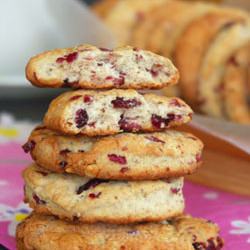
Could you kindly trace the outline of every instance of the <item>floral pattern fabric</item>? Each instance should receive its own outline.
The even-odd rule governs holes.
[[[25,123],[21,124],[12,123],[11,118],[5,119],[4,127],[0,117],[0,244],[10,250],[16,250],[14,237],[16,225],[26,217],[31,210],[23,202],[23,182],[21,176],[21,172],[26,166],[32,162],[29,156],[22,151],[21,146],[25,141],[29,132],[34,126],[34,124]],[[246,250],[250,249],[250,198],[244,197],[223,192],[191,183],[186,181],[184,189],[186,204],[186,212],[193,216],[206,218],[215,222],[221,227],[221,234],[225,241],[225,250]]]

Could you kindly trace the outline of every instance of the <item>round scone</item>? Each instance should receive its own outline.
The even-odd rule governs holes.
[[[30,151],[32,157],[38,165],[51,171],[61,173],[65,172],[74,173],[78,175],[104,179],[125,180],[149,180],[173,177],[179,177],[194,172],[201,163],[201,156],[203,145],[201,141],[196,137],[188,133],[169,130],[161,133],[140,134],[124,133],[113,136],[102,137],[70,136],[61,135],[44,127],[37,127],[31,134],[27,142],[23,147],[26,152]]]
[[[225,30],[236,23],[241,22],[247,18],[245,13],[241,11],[234,10],[227,8],[218,8],[206,14],[199,18],[197,18],[188,25],[178,40],[174,52],[174,60],[177,66],[180,71],[181,78],[181,82],[180,87],[183,95],[187,101],[195,106],[197,99],[198,77],[200,68],[204,57],[211,44],[216,37],[217,34],[223,30]],[[192,58],[192,63],[190,63],[190,58]]]
[[[71,174],[48,173],[43,170],[39,169],[36,165],[32,165],[24,170],[23,175],[25,183],[25,199],[37,213],[52,214],[66,219],[91,223],[100,222],[123,224],[146,221],[158,221],[173,217],[182,213],[184,208],[184,203],[182,191],[183,182],[183,178],[152,181],[113,181],[97,179],[92,179]]]
[[[233,55],[228,61],[226,65],[225,73],[223,81],[223,86],[221,90],[223,96],[223,100],[224,110],[228,119],[239,123],[246,124],[250,124],[250,106],[248,102],[248,97],[250,96],[248,92],[247,82],[249,81],[248,77],[248,72],[250,68],[250,47],[248,43],[246,46],[244,46]]]
[[[243,46],[250,41],[250,22],[247,21],[242,24],[238,23],[220,32],[210,47],[206,54],[201,66],[199,78],[198,90],[199,100],[199,109],[204,113],[216,117],[223,117],[222,100],[220,88],[223,80],[223,76],[225,71],[225,64],[234,53]]]
[[[44,123],[47,128],[67,134],[84,134],[90,136],[115,134],[121,132],[161,131],[173,126],[180,125],[187,122],[191,119],[192,111],[190,107],[181,100],[177,98],[169,98],[152,94],[141,94],[133,90],[118,90],[115,89],[102,92],[78,90],[62,94],[52,101],[46,114],[44,119]]]
[[[143,223],[131,225],[113,225],[100,223],[96,224],[73,223],[64,221],[52,216],[41,215],[33,213],[18,226],[16,234],[17,250],[62,250],[116,250],[146,250],[203,250],[207,249],[212,250],[220,250],[223,246],[223,241],[219,235],[219,229],[217,225],[203,219],[195,218],[188,216],[183,216],[177,217],[171,220],[158,223]]]
[[[33,84],[40,87],[50,87],[54,88],[64,86],[76,88],[108,89],[111,88],[132,88],[136,89],[151,88],[162,88],[177,83],[179,77],[178,72],[170,60],[164,57],[160,56],[148,51],[141,50],[127,46],[111,50],[102,48],[98,48],[90,45],[81,45],[73,48],[61,49],[57,49],[40,54],[30,59],[26,67],[26,75],[28,80]]]

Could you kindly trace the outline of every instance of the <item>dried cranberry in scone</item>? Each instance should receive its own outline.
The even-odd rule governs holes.
[[[81,45],[77,47],[66,49],[58,49],[46,52],[31,58],[26,68],[26,76],[34,85],[42,87],[59,87],[66,86],[74,88],[93,89],[127,88],[137,89],[152,88],[157,89],[169,86],[177,83],[179,76],[178,70],[174,66],[171,61],[166,58],[148,51],[133,48],[128,46],[112,50],[104,48],[99,48],[88,45]]]
[[[68,92],[61,95],[52,101],[44,120],[44,124],[50,129],[58,131],[64,134],[84,134],[89,136],[108,135],[123,132],[135,132],[158,131],[164,130],[170,127],[180,125],[189,121],[191,118],[192,111],[188,105],[180,99],[154,95],[155,94],[141,94],[134,90],[122,90],[114,89],[107,91],[93,91],[79,90],[72,92]],[[151,138],[151,140],[157,141],[157,138]]]

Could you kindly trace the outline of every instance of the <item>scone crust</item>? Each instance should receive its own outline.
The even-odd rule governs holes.
[[[119,224],[123,224],[147,221],[159,221],[177,216],[183,212],[184,207],[184,203],[182,191],[183,178],[152,181],[110,181],[92,179],[69,174],[63,174],[47,173],[33,165],[25,170],[23,174],[25,185],[25,199],[36,212],[46,214],[52,214],[58,216],[63,219],[74,220],[90,223],[102,222]]]
[[[194,246],[209,246],[219,250],[223,248],[223,241],[219,236],[219,230],[217,225],[203,219],[193,218],[186,215],[180,216],[168,221],[160,223],[148,223],[129,225],[121,225],[95,224],[73,223],[60,220],[53,216],[47,216],[33,213],[18,226],[16,234],[17,246],[17,250],[62,250],[60,249],[69,250],[71,249],[78,250],[82,249],[87,250],[119,250],[123,249],[136,250],[187,250],[194,249]]]
[[[40,166],[50,171],[61,173],[65,172],[72,173],[82,176],[93,177],[103,179],[126,180],[149,180],[173,177],[179,177],[184,175],[193,173],[201,164],[201,157],[203,146],[202,142],[196,137],[188,133],[169,130],[165,132],[141,134],[123,133],[118,135],[103,137],[69,136],[65,136],[41,126],[34,129],[25,145],[34,144],[34,146],[30,152],[33,159]]]
[[[52,101],[44,118],[44,125],[50,129],[55,130],[64,134],[84,134],[88,136],[110,135],[122,132],[148,132],[161,131],[171,127],[181,125],[189,121],[193,112],[189,106],[179,98],[169,98],[152,94],[141,94],[136,91],[131,89],[127,90],[122,90],[114,89],[112,90],[102,92],[98,91],[92,91],[80,90],[63,93]],[[130,108],[114,108],[112,102],[118,98],[119,99],[140,101],[140,105]],[[88,119],[85,125],[78,129],[75,120],[75,116],[78,109],[86,110],[88,115]],[[169,120],[166,125],[159,127],[154,126],[151,119],[153,115],[168,117],[169,113],[173,119]],[[120,123],[122,116],[125,120],[135,127],[128,131],[123,128]],[[83,98],[90,95],[93,99],[91,103],[84,103]]]
[[[170,60],[166,58],[148,51],[141,50],[128,46],[117,48],[113,50],[109,50],[104,48],[100,48],[90,45],[83,44],[73,48],[57,49],[44,52],[35,56],[30,59],[26,67],[26,78],[34,85],[40,87],[48,87],[55,88],[68,86],[66,87],[89,89],[109,89],[113,88],[128,89],[157,89],[169,86],[177,83],[179,76],[178,70],[174,66]],[[130,59],[129,63],[134,63],[138,70],[134,72],[129,65],[124,66]],[[70,63],[65,58],[71,54]],[[158,71],[155,73],[156,67]],[[75,59],[73,57],[75,52]]]

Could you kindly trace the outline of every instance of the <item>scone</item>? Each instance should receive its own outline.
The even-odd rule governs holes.
[[[199,73],[200,68],[204,57],[211,44],[216,37],[222,30],[226,30],[231,26],[235,24],[243,21],[246,17],[245,13],[234,9],[223,8],[225,9],[218,8],[201,17],[194,20],[189,24],[178,40],[174,52],[174,60],[180,72],[181,78],[180,86],[182,94],[187,101],[195,107],[197,100]],[[192,63],[190,63],[190,58],[192,58]]]
[[[222,95],[223,95],[225,115],[231,120],[243,124],[250,124],[250,107],[248,101],[248,90],[247,83],[250,79],[248,79],[248,72],[250,69],[250,48],[248,43],[246,46],[244,46],[239,50],[230,58],[226,64],[225,69],[225,74],[223,80],[223,86],[221,90]]]
[[[81,45],[77,47],[64,49],[57,49],[40,54],[30,59],[26,67],[26,75],[28,80],[33,84],[40,87],[51,87],[53,88],[65,86],[75,88],[103,89],[118,88],[131,88],[135,89],[152,88],[162,88],[177,83],[179,76],[178,72],[170,60],[164,57],[155,54],[151,52],[138,49],[127,46],[111,50],[102,48],[98,48],[90,45]]]
[[[125,133],[106,137],[66,136],[45,128],[46,127],[37,127],[31,134],[27,142],[23,147],[26,152],[30,152],[33,159],[38,165],[51,171],[61,173],[65,172],[74,173],[78,175],[104,179],[141,180],[149,180],[173,177],[179,177],[194,172],[201,163],[201,156],[203,145],[201,141],[196,137],[188,133],[169,130],[161,133],[139,134]]]
[[[25,183],[25,199],[36,212],[46,214],[51,214],[70,220],[92,223],[101,222],[122,224],[147,221],[158,221],[170,218],[182,214],[184,207],[184,203],[182,191],[183,182],[183,178],[149,181],[113,181],[97,179],[92,179],[71,174],[48,173],[33,165],[24,170],[23,175]]]
[[[220,90],[221,86],[226,63],[235,52],[250,41],[250,22],[243,22],[245,23],[233,25],[227,29],[220,32],[214,41],[210,46],[203,61],[201,66],[199,79],[198,90],[199,99],[200,105],[199,107],[200,111],[211,116],[218,117],[223,117],[222,100],[221,92]]]
[[[223,246],[223,241],[219,235],[219,230],[217,225],[203,219],[193,218],[189,216],[181,216],[168,221],[164,221],[159,223],[143,223],[131,225],[90,224],[76,223],[72,223],[61,220],[53,216],[49,216],[33,213],[18,226],[16,236],[18,250],[83,250],[139,250],[201,250],[220,250]]]
[[[177,98],[169,98],[152,94],[141,94],[133,90],[114,90],[116,89],[103,92],[78,90],[78,91],[67,92],[59,96],[52,101],[46,114],[44,120],[45,127],[67,134],[84,134],[90,136],[115,134],[121,132],[161,131],[170,127],[180,125],[187,122],[191,119],[192,111],[190,107],[181,100]]]

